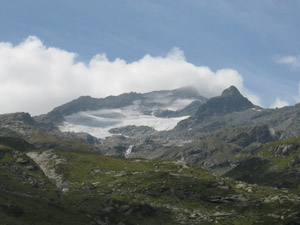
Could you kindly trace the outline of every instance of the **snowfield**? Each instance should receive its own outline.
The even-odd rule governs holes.
[[[172,118],[166,118],[154,117],[153,112],[158,109],[157,107],[151,108],[142,106],[138,101],[133,105],[122,108],[116,109],[105,109],[94,111],[89,111],[79,112],[65,117],[65,122],[60,126],[60,130],[64,132],[85,132],[99,138],[103,138],[108,137],[113,135],[109,131],[110,129],[120,127],[131,125],[142,126],[148,126],[160,131],[173,129],[179,121],[187,118],[188,116]],[[161,99],[156,102],[160,101],[161,107],[158,108],[160,109],[179,110],[191,103],[195,99],[180,99],[170,103],[169,101],[163,102],[165,100]]]

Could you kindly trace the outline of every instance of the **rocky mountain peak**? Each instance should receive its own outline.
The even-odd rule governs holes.
[[[232,96],[239,96],[243,97],[239,91],[235,86],[230,86],[230,87],[226,89],[223,91],[221,96],[225,97]]]
[[[197,115],[201,117],[205,116],[205,117],[218,114],[221,115],[227,114],[233,112],[238,112],[247,110],[247,109],[255,107],[248,99],[241,95],[237,88],[233,86],[232,86],[227,89],[223,91],[222,95],[209,99],[204,105],[200,106],[200,107],[197,112]]]
[[[34,125],[36,123],[29,113],[21,112],[17,112],[19,113],[14,113],[4,114],[0,116],[0,123],[3,124],[12,124],[16,122],[17,121],[21,122],[28,125]]]
[[[200,105],[195,114],[188,118],[179,122],[175,129],[180,130],[188,129],[192,127],[198,127],[200,130],[202,126],[206,127],[205,130],[215,130],[219,128],[224,124],[223,117],[228,114],[236,112],[242,112],[252,108],[258,108],[258,106],[253,105],[246,97],[242,96],[237,88],[232,86],[227,89],[223,91],[222,95],[208,99],[204,104]],[[207,123],[211,123],[212,119],[217,122],[209,127],[208,128]]]

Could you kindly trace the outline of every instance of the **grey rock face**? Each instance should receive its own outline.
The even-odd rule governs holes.
[[[204,105],[199,107],[197,111],[195,116],[197,120],[200,120],[208,116],[210,116],[218,114],[222,115],[234,112],[240,112],[255,107],[247,98],[243,97],[237,89],[233,86],[231,86],[231,87],[223,91],[222,95],[220,96],[209,99]]]
[[[223,91],[222,95],[220,96],[209,99],[207,102],[200,106],[194,115],[189,118],[178,123],[176,129],[184,129],[188,128],[197,127],[200,123],[200,125],[206,121],[213,119],[219,118],[217,123],[222,126],[222,121],[221,117],[234,112],[242,112],[252,108],[259,108],[251,103],[247,98],[243,97],[237,89],[233,85],[231,87]]]

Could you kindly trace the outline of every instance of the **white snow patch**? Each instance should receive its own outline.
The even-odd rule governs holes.
[[[133,145],[130,145],[128,149],[126,150],[125,154],[125,158],[129,158],[133,148]]]
[[[130,106],[118,109],[106,109],[94,111],[88,111],[76,113],[69,116],[65,117],[66,120],[60,128],[61,131],[66,132],[85,132],[99,138],[103,138],[108,137],[113,135],[108,131],[113,128],[126,126],[130,125],[143,126],[148,126],[160,131],[173,129],[179,121],[187,118],[188,116],[172,118],[159,118],[152,115],[145,115],[140,111],[139,105]]]
[[[261,111],[263,111],[261,109],[253,108],[252,109],[252,110],[260,112]]]

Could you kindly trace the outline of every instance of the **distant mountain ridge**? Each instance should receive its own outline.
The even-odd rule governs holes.
[[[281,138],[294,136],[300,134],[300,103],[293,106],[276,109],[264,109],[251,103],[248,99],[241,95],[236,87],[232,86],[223,91],[222,95],[208,99],[202,96],[194,89],[189,87],[166,91],[155,91],[143,94],[133,93],[127,93],[117,96],[111,96],[99,99],[88,96],[83,96],[70,102],[56,108],[47,114],[32,118],[27,114],[16,114],[21,120],[25,120],[30,124],[37,126],[43,125],[43,127],[54,126],[53,123],[62,123],[68,115],[79,112],[83,112],[91,110],[125,107],[136,104],[138,107],[131,110],[141,110],[144,115],[152,115],[158,118],[168,118],[184,116],[190,117],[179,122],[175,128],[166,134],[169,138],[185,137],[189,139],[194,136],[210,134],[224,127],[230,126],[234,127],[243,126],[255,126],[266,125],[274,132],[280,134]],[[174,100],[183,98],[194,99],[190,104],[179,110],[163,109],[165,101],[174,102]]]
[[[265,109],[251,103],[247,98],[243,97],[235,87],[230,87],[223,92],[222,95],[208,99],[206,103],[201,105],[198,109],[195,114],[184,120],[179,122],[172,133],[182,134],[188,136],[193,136],[203,134],[208,134],[227,126],[231,127],[244,126],[255,126],[266,125],[274,132],[280,133],[281,138],[296,136],[300,135],[300,104],[276,109]]]
[[[115,109],[133,105],[135,101],[140,101],[143,106],[157,106],[164,105],[157,102],[153,101],[153,99],[162,99],[165,97],[176,100],[177,99],[191,99],[198,100],[198,104],[207,100],[205,97],[201,96],[195,88],[189,87],[177,88],[179,89],[169,90],[155,91],[143,94],[134,92],[126,93],[116,96],[110,96],[103,98],[95,98],[88,96],[82,96],[72,101],[57,107],[45,115],[37,117],[38,120],[48,120],[58,122],[62,122],[64,119],[64,117],[81,111],[86,111],[104,109]],[[192,113],[190,109],[186,113]],[[172,111],[171,113],[177,113]],[[188,115],[185,113],[180,113],[183,114]]]
[[[130,92],[132,93],[127,93],[117,96],[111,96],[104,98],[99,98],[101,99],[91,97],[89,96],[82,96],[63,105],[57,107],[52,110],[51,112],[47,113],[46,118],[52,120],[57,120],[55,121],[60,122],[62,121],[64,116],[70,115],[77,112],[82,111],[95,110],[103,108],[116,108],[126,106],[131,104],[136,100],[142,98],[142,94],[134,93],[136,92]]]

